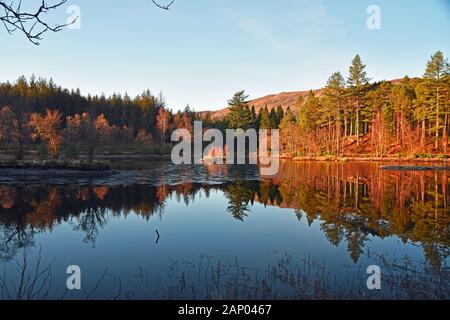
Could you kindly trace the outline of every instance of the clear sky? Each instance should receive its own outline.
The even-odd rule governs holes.
[[[171,10],[166,12],[155,7],[150,0],[69,0],[66,6],[50,17],[64,23],[69,16],[65,9],[70,5],[80,6],[81,29],[77,30],[65,30],[57,34],[47,34],[39,47],[35,47],[19,34],[11,37],[1,28],[0,80],[15,80],[21,75],[46,77],[67,88],[80,88],[83,94],[126,92],[133,96],[148,88],[155,94],[162,90],[170,107],[177,110],[189,103],[196,110],[215,109],[225,106],[227,100],[236,90],[245,89],[251,98],[284,91],[306,90],[322,87],[332,72],[341,71],[346,76],[349,63],[358,52],[367,66],[368,75],[376,80],[422,75],[427,60],[436,50],[442,50],[446,56],[450,56],[450,0],[193,0],[176,0]],[[370,5],[377,5],[381,10],[381,30],[369,30],[366,23],[369,16],[366,11]],[[32,3],[38,0],[27,0]]]

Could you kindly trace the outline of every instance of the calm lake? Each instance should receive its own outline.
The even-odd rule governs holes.
[[[13,180],[0,183],[0,299],[236,299],[248,298],[253,299],[439,298],[450,299],[449,249],[450,245],[450,171],[388,171],[380,169],[380,163],[282,162],[277,177],[260,177],[258,166],[175,166],[168,162],[150,162],[135,170],[125,170],[112,177],[78,180],[70,184],[55,177],[29,177],[20,183]],[[81,268],[81,290],[66,291],[67,269],[71,264]],[[367,285],[367,267],[377,265],[381,270],[381,290],[368,290]]]

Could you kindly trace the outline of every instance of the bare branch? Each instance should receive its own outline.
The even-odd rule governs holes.
[[[65,4],[68,0],[59,0],[54,4],[48,4],[47,0],[43,0],[40,6],[33,12],[28,12],[22,11],[22,1],[19,0],[16,6],[12,1],[9,5],[4,1],[0,1],[0,20],[9,34],[11,34],[17,31],[24,33],[28,40],[34,44],[39,46],[39,43],[42,39],[42,35],[47,32],[60,32],[63,28],[76,22],[77,18],[66,24],[59,24],[52,26],[44,20],[44,16],[50,11],[58,8]]]
[[[170,8],[173,4],[175,0],[173,0],[169,3],[165,5],[163,5],[159,4],[156,0],[152,0],[153,3],[158,7],[164,10],[169,10]]]

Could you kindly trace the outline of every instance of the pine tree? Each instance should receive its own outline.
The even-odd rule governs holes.
[[[279,126],[280,132],[282,151],[292,154],[294,153],[295,149],[296,142],[298,138],[297,135],[297,128],[295,116],[292,111],[288,108],[281,121]]]
[[[282,119],[283,119],[284,115],[284,111],[282,107],[280,106],[278,106],[276,110],[276,118],[277,122],[277,126],[278,128],[280,124]]]
[[[267,106],[265,106],[261,111],[259,115],[260,115],[260,129],[266,129],[270,130],[271,128],[270,115]]]
[[[312,91],[310,91],[306,102],[303,107],[299,111],[297,117],[297,121],[299,126],[300,132],[305,135],[309,133],[315,129],[318,121],[319,115],[318,113],[320,104],[319,100]]]
[[[229,128],[235,129],[241,129],[245,131],[251,128],[255,128],[255,119],[252,113],[247,105],[247,101],[248,95],[245,95],[245,91],[243,90],[236,93],[233,98],[228,101],[230,109],[230,111],[227,117],[228,124]]]
[[[325,122],[328,127],[330,142],[332,139],[332,122],[334,122],[335,129],[336,149],[336,154],[342,154],[342,144],[341,140],[342,134],[342,117],[347,115],[342,114],[345,96],[345,80],[340,72],[335,72],[330,77],[324,90],[324,94],[323,96],[321,122],[322,126]]]
[[[443,113],[447,114],[447,111],[442,109],[446,105],[445,94],[445,79],[449,74],[449,67],[448,60],[444,58],[442,51],[437,51],[430,59],[427,64],[426,69],[424,76],[425,80],[428,81],[433,94],[431,95],[432,103],[434,106],[433,114],[435,119],[435,125],[429,130],[435,132],[435,149],[438,150],[438,143],[440,134],[440,130],[444,127],[441,124],[441,116]]]
[[[278,122],[277,113],[275,109],[272,109],[270,112],[269,116],[270,122],[270,128],[273,129],[277,129],[278,127]]]
[[[349,76],[347,82],[350,88],[352,98],[355,104],[355,109],[356,119],[355,128],[357,140],[358,146],[360,142],[360,110],[363,106],[364,93],[363,89],[368,83],[370,81],[365,70],[366,66],[363,64],[361,59],[359,55],[356,55],[352,62],[351,66],[349,68]]]
[[[421,137],[420,141],[421,147],[423,152],[425,152],[426,144],[426,131],[427,133],[426,127],[427,121],[432,113],[432,109],[430,93],[432,92],[429,82],[424,81],[420,81],[420,82],[415,88],[415,92],[416,98],[414,101],[414,115],[415,119],[421,123]]]
[[[251,109],[252,117],[252,118],[254,122],[254,126],[256,130],[259,130],[259,115],[256,114],[256,111],[254,106],[253,104]]]
[[[416,96],[413,85],[408,77],[405,77],[400,83],[392,87],[391,101],[396,114],[396,125],[395,123],[396,131],[397,141],[400,141],[400,144],[403,144],[405,140],[405,129],[408,124],[409,127],[413,119],[414,103]]]

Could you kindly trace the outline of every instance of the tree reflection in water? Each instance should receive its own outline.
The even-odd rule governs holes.
[[[275,177],[263,177],[259,180],[237,180],[214,185],[186,183],[174,185],[149,186],[145,185],[117,186],[0,186],[0,259],[11,260],[18,249],[32,245],[35,234],[52,230],[57,225],[70,220],[74,223],[74,228],[85,233],[84,240],[94,246],[99,233],[108,222],[107,213],[116,216],[138,215],[147,220],[156,214],[163,217],[166,200],[173,198],[188,205],[200,194],[208,196],[212,190],[222,191],[228,201],[228,207],[223,209],[240,221],[245,221],[256,202],[263,205],[294,209],[298,219],[306,219],[309,224],[318,221],[324,234],[332,245],[337,246],[345,240],[349,254],[354,262],[358,261],[370,236],[381,238],[397,236],[404,242],[422,246],[426,258],[437,269],[449,255],[450,236],[449,227],[450,218],[449,211],[450,196],[448,190],[450,182],[450,173],[446,171],[382,171],[376,164],[364,163],[304,163],[282,162],[279,174]]]

